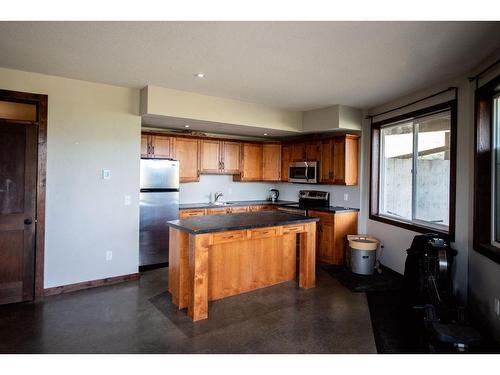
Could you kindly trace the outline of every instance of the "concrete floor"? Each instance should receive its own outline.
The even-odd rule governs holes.
[[[191,322],[184,311],[180,311],[171,304],[167,289],[167,268],[145,272],[140,280],[45,298],[44,302],[0,306],[0,353],[377,353],[365,294],[351,292],[322,270],[318,270],[317,287],[309,290],[300,290],[294,281],[209,303],[209,319],[195,323]]]

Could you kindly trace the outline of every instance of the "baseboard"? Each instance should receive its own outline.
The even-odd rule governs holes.
[[[100,279],[77,283],[71,284],[48,288],[44,289],[44,296],[50,296],[73,292],[75,291],[87,289],[104,286],[111,285],[123,282],[138,280],[140,277],[140,273],[132,273],[132,274]]]

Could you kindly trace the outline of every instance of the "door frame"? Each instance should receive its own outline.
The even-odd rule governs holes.
[[[13,91],[0,89],[0,100],[7,101],[30,104],[35,104],[37,107],[37,121],[25,121],[5,119],[0,118],[0,122],[7,121],[11,123],[26,124],[36,125],[38,134],[37,157],[36,199],[35,238],[35,259],[34,282],[34,299],[42,298],[44,293],[44,270],[45,236],[46,174],[47,138],[47,121],[48,99],[47,95]]]

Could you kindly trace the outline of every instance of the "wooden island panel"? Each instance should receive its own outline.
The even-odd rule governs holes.
[[[316,222],[309,223],[203,234],[193,234],[170,227],[169,276],[169,291],[172,296],[172,302],[181,309],[188,307],[188,314],[194,321],[208,318],[208,302],[295,279],[296,275],[296,236],[300,235],[299,287],[304,288],[311,288],[315,286],[315,260]]]

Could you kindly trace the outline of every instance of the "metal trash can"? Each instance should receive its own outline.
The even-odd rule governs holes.
[[[369,275],[373,274],[376,260],[376,255],[379,242],[377,239],[369,236],[357,235],[348,235],[350,262],[350,268],[353,273],[364,275]]]

